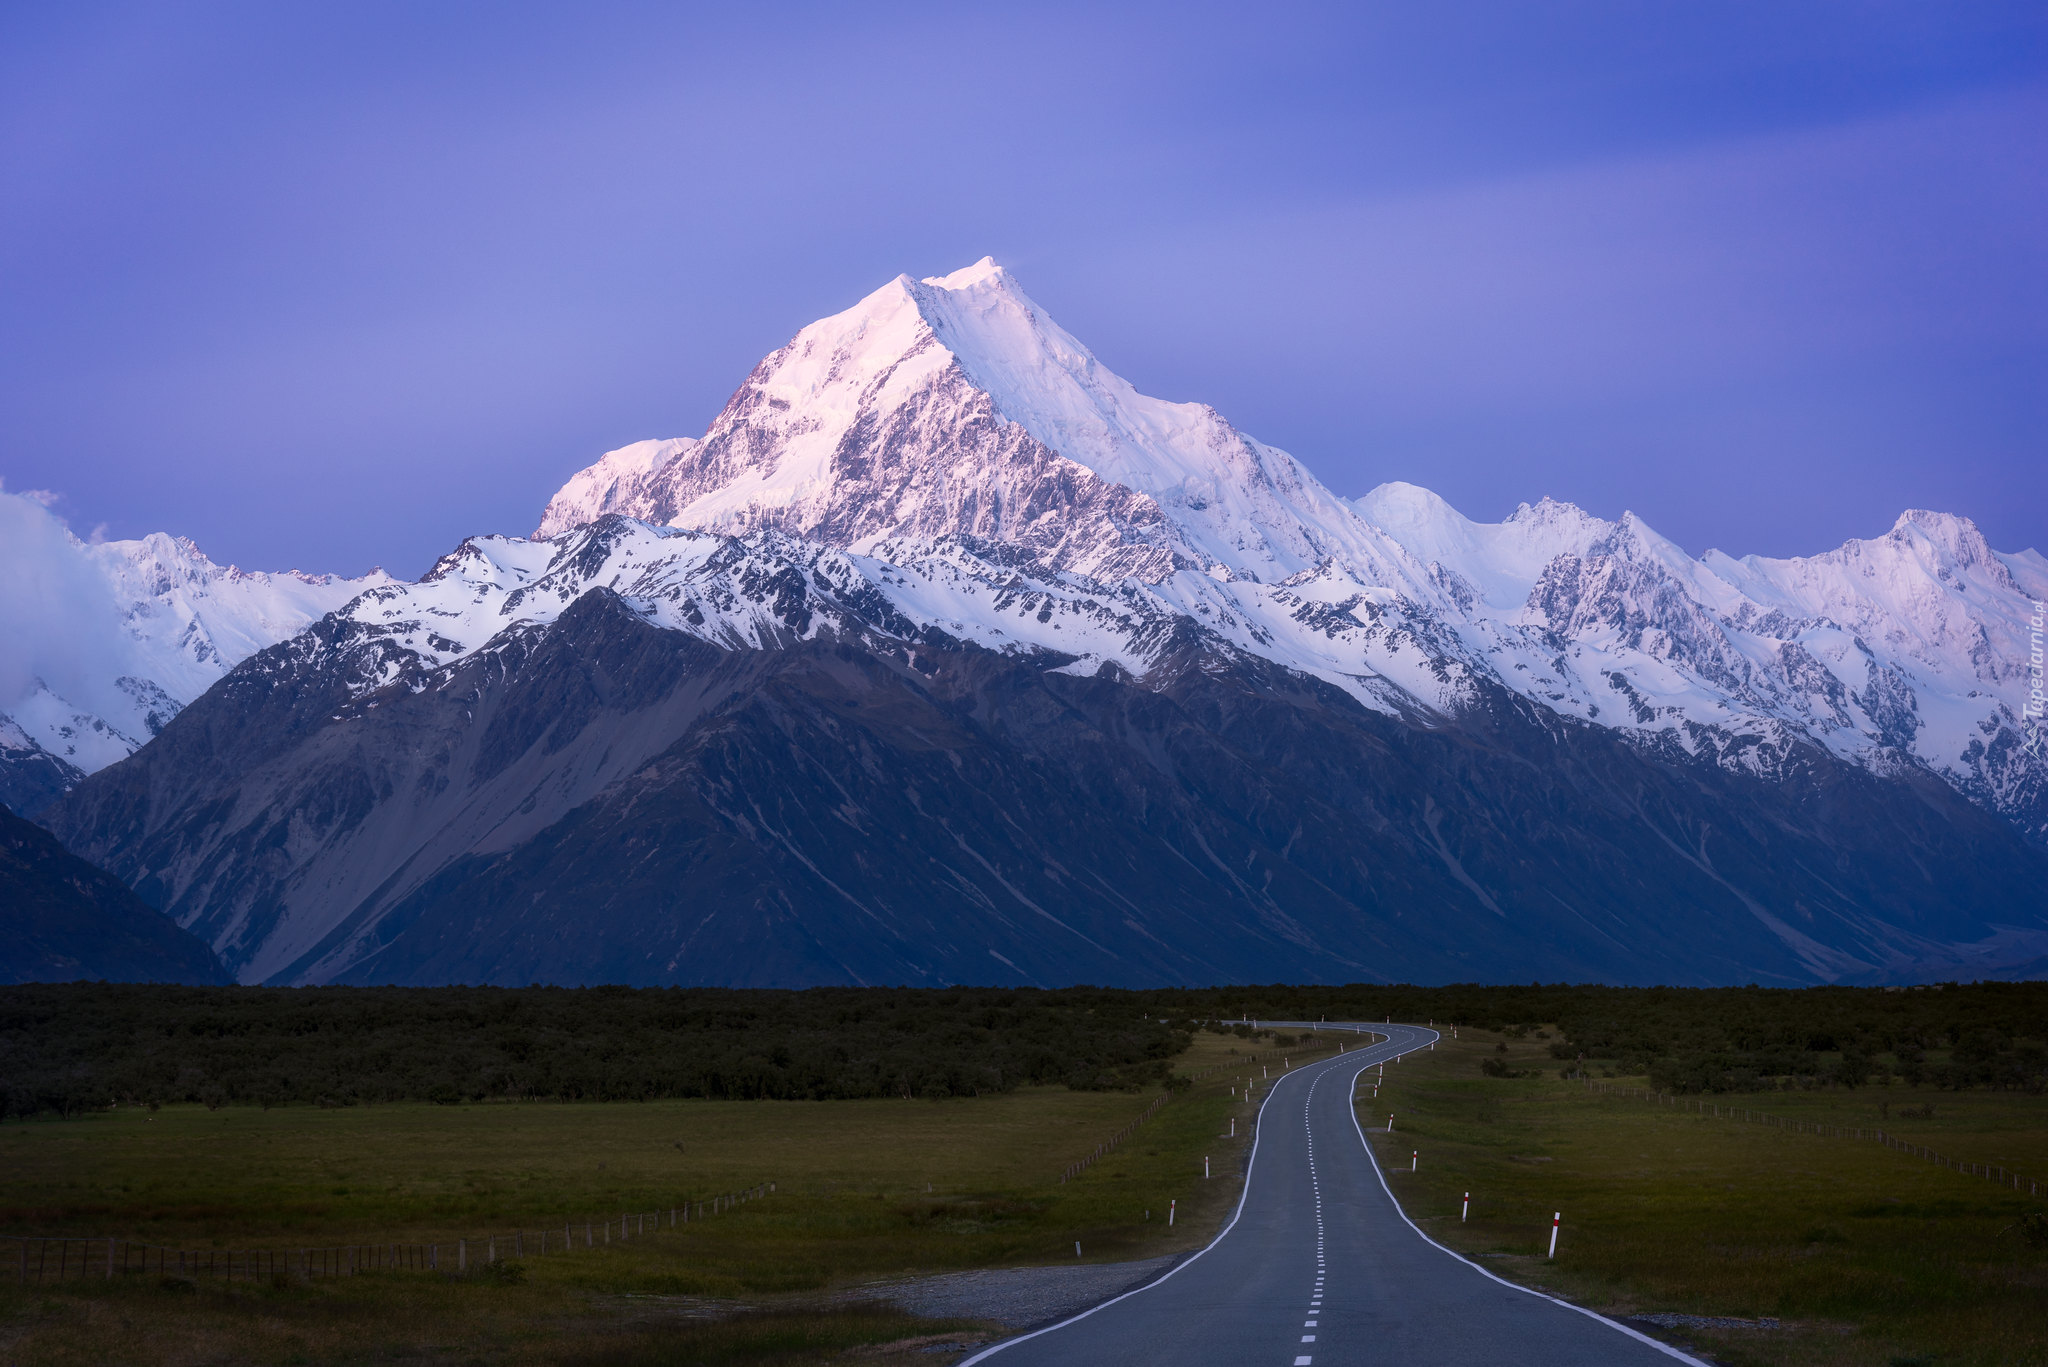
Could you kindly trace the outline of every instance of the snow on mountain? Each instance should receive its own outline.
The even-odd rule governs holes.
[[[301,631],[366,588],[391,582],[381,571],[354,580],[297,573],[254,573],[213,564],[189,541],[156,533],[136,541],[82,542],[36,498],[0,490],[0,639],[8,643],[0,669],[0,755],[9,771],[36,760],[68,782],[123,758],[159,731],[181,708],[251,653]]]
[[[2048,565],[2036,552],[1997,555],[1967,518],[1917,511],[1904,513],[1890,533],[1811,557],[1776,560],[1709,552],[1697,562],[1628,514],[1610,523],[1548,500],[1494,525],[1469,523],[1434,496],[1411,486],[1382,486],[1354,505],[1432,567],[1454,573],[1474,590],[1458,619],[1460,636],[1512,687],[1556,709],[1727,763],[1758,763],[1799,735],[1876,769],[1919,764],[2041,839],[2048,838],[2048,766],[2026,744],[2028,618],[2048,591]]]
[[[678,457],[701,445],[697,438],[643,440],[604,454],[599,461],[576,474],[550,501],[534,538],[541,540],[592,521],[607,512],[642,506],[652,493],[652,478]]]
[[[1388,483],[1351,502],[1336,497],[1291,456],[1240,433],[1211,408],[1141,396],[1042,312],[1003,269],[987,259],[946,277],[894,280],[846,311],[813,324],[760,363],[700,440],[645,441],[611,453],[573,478],[549,504],[538,535],[553,536],[613,512],[646,522],[740,536],[780,531],[837,551],[869,587],[949,630],[1010,648],[1071,650],[1082,670],[1110,661],[1141,675],[1163,613],[1237,648],[1331,680],[1381,711],[1451,714],[1466,702],[1472,677],[1490,677],[1557,713],[1627,732],[1651,748],[1766,773],[1810,741],[1878,770],[1918,765],[2048,840],[2048,759],[2024,735],[2028,616],[2048,591],[2048,564],[2037,553],[1995,554],[1967,519],[1912,511],[1888,535],[1801,560],[1690,556],[1629,513],[1612,522],[1547,499],[1496,524],[1472,523],[1427,489]],[[1009,610],[1034,594],[1073,595],[1099,627],[1079,645],[1058,613],[1026,620]]]
[[[548,505],[541,535],[610,511],[649,521],[726,532],[772,527],[854,548],[886,536],[962,534],[1023,544],[1091,577],[1162,580],[1182,567],[1272,582],[1339,554],[1385,578],[1400,578],[1378,537],[1289,455],[1245,437],[1206,405],[1170,403],[1139,394],[1042,313],[1001,267],[986,259],[952,275],[920,281],[901,276],[842,313],[813,324],[760,363],[697,444],[659,443],[660,467],[642,472],[647,442],[615,452],[579,475]]]
[[[766,529],[736,537],[609,516],[546,540],[473,537],[416,584],[389,584],[365,592],[336,614],[336,640],[352,657],[345,669],[359,698],[403,680],[416,683],[483,650],[551,623],[587,591],[607,589],[643,620],[730,649],[759,649],[828,635],[912,648],[931,633],[997,650],[1070,657],[1061,669],[1086,676],[1108,669],[1143,678],[1175,647],[1198,639],[1210,652],[1265,657],[1345,687],[1379,710],[1407,714],[1449,707],[1464,666],[1445,660],[1445,642],[1419,638],[1406,622],[1386,618],[1387,594],[1338,573],[1311,570],[1278,585],[1220,581],[1190,572],[1156,587],[1131,578],[1111,583],[1055,568],[1008,545],[958,536],[883,539],[860,553]]]

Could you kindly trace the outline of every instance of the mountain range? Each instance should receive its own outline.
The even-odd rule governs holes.
[[[1210,408],[1138,395],[987,260],[943,278],[894,281],[764,358],[701,437],[642,442],[607,454],[555,494],[532,537],[472,537],[416,582],[240,576],[167,539],[61,549],[94,565],[182,566],[184,578],[100,571],[138,626],[72,685],[10,708],[9,783],[56,833],[210,944],[243,981],[1022,982],[1567,978],[1635,982],[1896,981],[2034,971],[2048,951],[2048,761],[2026,711],[2031,617],[2048,592],[2048,560],[1992,550],[1967,518],[1909,510],[1886,534],[1803,559],[1691,557],[1629,513],[1611,522],[1549,499],[1483,525],[1406,483],[1347,500]],[[130,683],[154,682],[164,701],[136,713]]]
[[[291,636],[373,585],[392,582],[380,571],[358,580],[318,574],[253,572],[215,565],[191,541],[158,533],[135,541],[88,542],[74,536],[37,497],[0,491],[0,627],[7,639],[7,658],[0,666],[0,803],[32,815],[82,778],[132,753],[161,730],[180,710],[253,652]]]
[[[209,947],[146,904],[117,879],[65,850],[49,832],[0,806],[0,984],[41,981],[101,980],[214,984],[230,981]]]

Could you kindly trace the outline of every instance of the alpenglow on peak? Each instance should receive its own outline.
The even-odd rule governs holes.
[[[950,539],[1004,546],[1001,560],[1142,599],[1127,615],[1181,614],[1252,652],[1330,680],[1378,709],[1456,713],[1475,678],[1492,678],[1548,710],[1733,766],[1771,766],[1802,741],[1876,767],[1920,764],[2040,839],[2048,838],[2048,763],[2025,745],[2024,618],[2048,591],[2048,565],[2037,552],[1993,553],[1965,517],[1910,511],[1885,535],[1803,559],[1692,557],[1631,513],[1611,521],[1540,496],[1498,524],[1473,523],[1425,488],[1392,481],[1352,501],[1336,497],[1293,457],[1241,433],[1211,407],[1141,395],[1048,316],[998,262],[986,258],[947,276],[896,278],[846,310],[812,324],[758,365],[702,437],[634,443],[575,475],[549,504],[538,535],[553,536],[613,512],[651,523],[737,535],[773,530],[899,565]],[[1012,623],[1001,638],[1019,649],[1033,637]],[[935,620],[965,623],[973,614],[928,607]],[[1049,647],[1073,649],[1072,635],[1047,633]],[[1131,651],[1099,652],[1128,667]]]
[[[812,324],[760,363],[701,438],[637,444],[609,454],[573,479],[549,504],[536,535],[548,536],[611,512],[671,525],[733,533],[771,527],[856,548],[889,536],[965,535],[1027,544],[1062,567],[1100,577],[1157,580],[1185,567],[1274,581],[1343,551],[1370,560],[1376,548],[1357,541],[1355,516],[1290,455],[1244,436],[1208,405],[1170,402],[1140,394],[1048,316],[1001,266],[986,258],[950,275],[917,280],[901,275],[845,311]]]

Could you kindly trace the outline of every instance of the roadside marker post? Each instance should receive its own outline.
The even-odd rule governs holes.
[[[1081,1245],[1079,1241],[1076,1241],[1075,1246],[1075,1255],[1078,1260],[1082,1255]]]
[[[1172,1199],[1169,1204],[1169,1227],[1174,1226],[1177,1207],[1177,1199]]]
[[[1419,1151],[1412,1151],[1411,1156],[1411,1172],[1419,1171]]]
[[[1210,1178],[1210,1160],[1209,1156],[1205,1155],[1204,1160],[1204,1177],[1206,1181]]]
[[[1469,1215],[1470,1193],[1468,1191],[1464,1193],[1463,1202],[1461,1209],[1461,1222],[1467,1222]]]
[[[1394,1129],[1394,1115],[1390,1112],[1387,1130],[1388,1133],[1392,1133]]]
[[[1558,1236],[1559,1225],[1561,1221],[1561,1211],[1554,1214],[1549,1247],[1547,1257],[1554,1259]]]

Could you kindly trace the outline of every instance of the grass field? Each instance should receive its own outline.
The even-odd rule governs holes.
[[[1661,1312],[1782,1320],[1781,1330],[1684,1330],[1681,1334],[1724,1362],[1753,1364],[2048,1364],[2048,1248],[2031,1247],[2018,1235],[2018,1220],[2048,1203],[1864,1143],[1692,1116],[1640,1101],[1598,1097],[1559,1079],[1544,1039],[1467,1034],[1389,1069],[1379,1099],[1360,1106],[1373,1146],[1404,1209],[1433,1236],[1504,1274],[1613,1314]],[[1915,1092],[1898,1087],[1726,1096],[1712,1100],[1797,1118],[1892,1131],[1958,1157],[2048,1178],[2048,1098],[2014,1093]],[[1478,1064],[1490,1056],[1543,1078],[1484,1077]],[[1552,1212],[1565,1215],[1557,1258],[1543,1258]],[[1472,1192],[1472,1217],[1460,1223],[1460,1200]],[[1932,1117],[1901,1117],[1927,1105]]]
[[[1141,1258],[1205,1242],[1236,1198],[1250,1107],[1230,1089],[1257,1070],[1245,1041],[1203,1034],[1178,1068],[1212,1072],[1072,1183],[1058,1173],[1139,1114],[1159,1095],[1041,1090],[951,1101],[723,1102],[119,1110],[0,1126],[0,1233],[117,1235],[193,1248],[451,1240],[668,1205],[775,1180],[777,1193],[671,1234],[523,1262],[523,1279],[382,1274],[304,1285],[170,1285],[145,1277],[20,1288],[0,1274],[0,1363],[776,1363],[949,1362],[929,1347],[986,1338],[992,1326],[937,1323],[834,1300],[860,1282],[964,1267],[1052,1262]],[[1738,1364],[2048,1364],[2048,1256],[2013,1233],[2019,1217],[2045,1203],[1869,1145],[1695,1117],[1561,1083],[1545,1038],[1469,1037],[1393,1066],[1367,1122],[1397,1129],[1371,1138],[1405,1207],[1432,1234],[1504,1273],[1613,1313],[1674,1312],[1782,1320],[1778,1331],[1684,1331],[1718,1360]],[[1912,1093],[1898,1086],[1719,1098],[1790,1117],[1885,1128],[1958,1157],[2048,1176],[2048,1100],[2009,1093]],[[1541,1258],[1551,1210],[1566,1213],[1558,1259]],[[1478,1071],[1488,1056],[1544,1076],[1497,1080]],[[1471,1222],[1458,1222],[1458,1196],[1474,1192]]]
[[[1135,1118],[1159,1095],[1046,1089],[941,1101],[525,1103],[314,1108],[134,1108],[0,1126],[0,1233],[109,1235],[192,1248],[452,1240],[672,1205],[773,1180],[777,1193],[674,1232],[564,1256],[525,1259],[522,1282],[387,1273],[310,1285],[165,1287],[154,1277],[19,1288],[0,1271],[0,1362],[298,1363],[406,1360],[474,1363],[811,1362],[870,1346],[967,1328],[824,1304],[831,1292],[865,1281],[954,1268],[1070,1261],[1078,1240],[1088,1261],[1147,1257],[1202,1242],[1235,1200],[1249,1108],[1230,1092],[1240,1074],[1224,1067],[1173,1100],[1077,1181],[1059,1183],[1060,1171]],[[1255,1045],[1205,1034],[1177,1066],[1185,1073],[1226,1065]],[[697,1297],[752,1307],[721,1322],[689,1317]],[[1169,1231],[1166,1210],[1177,1199],[1180,1221]]]

